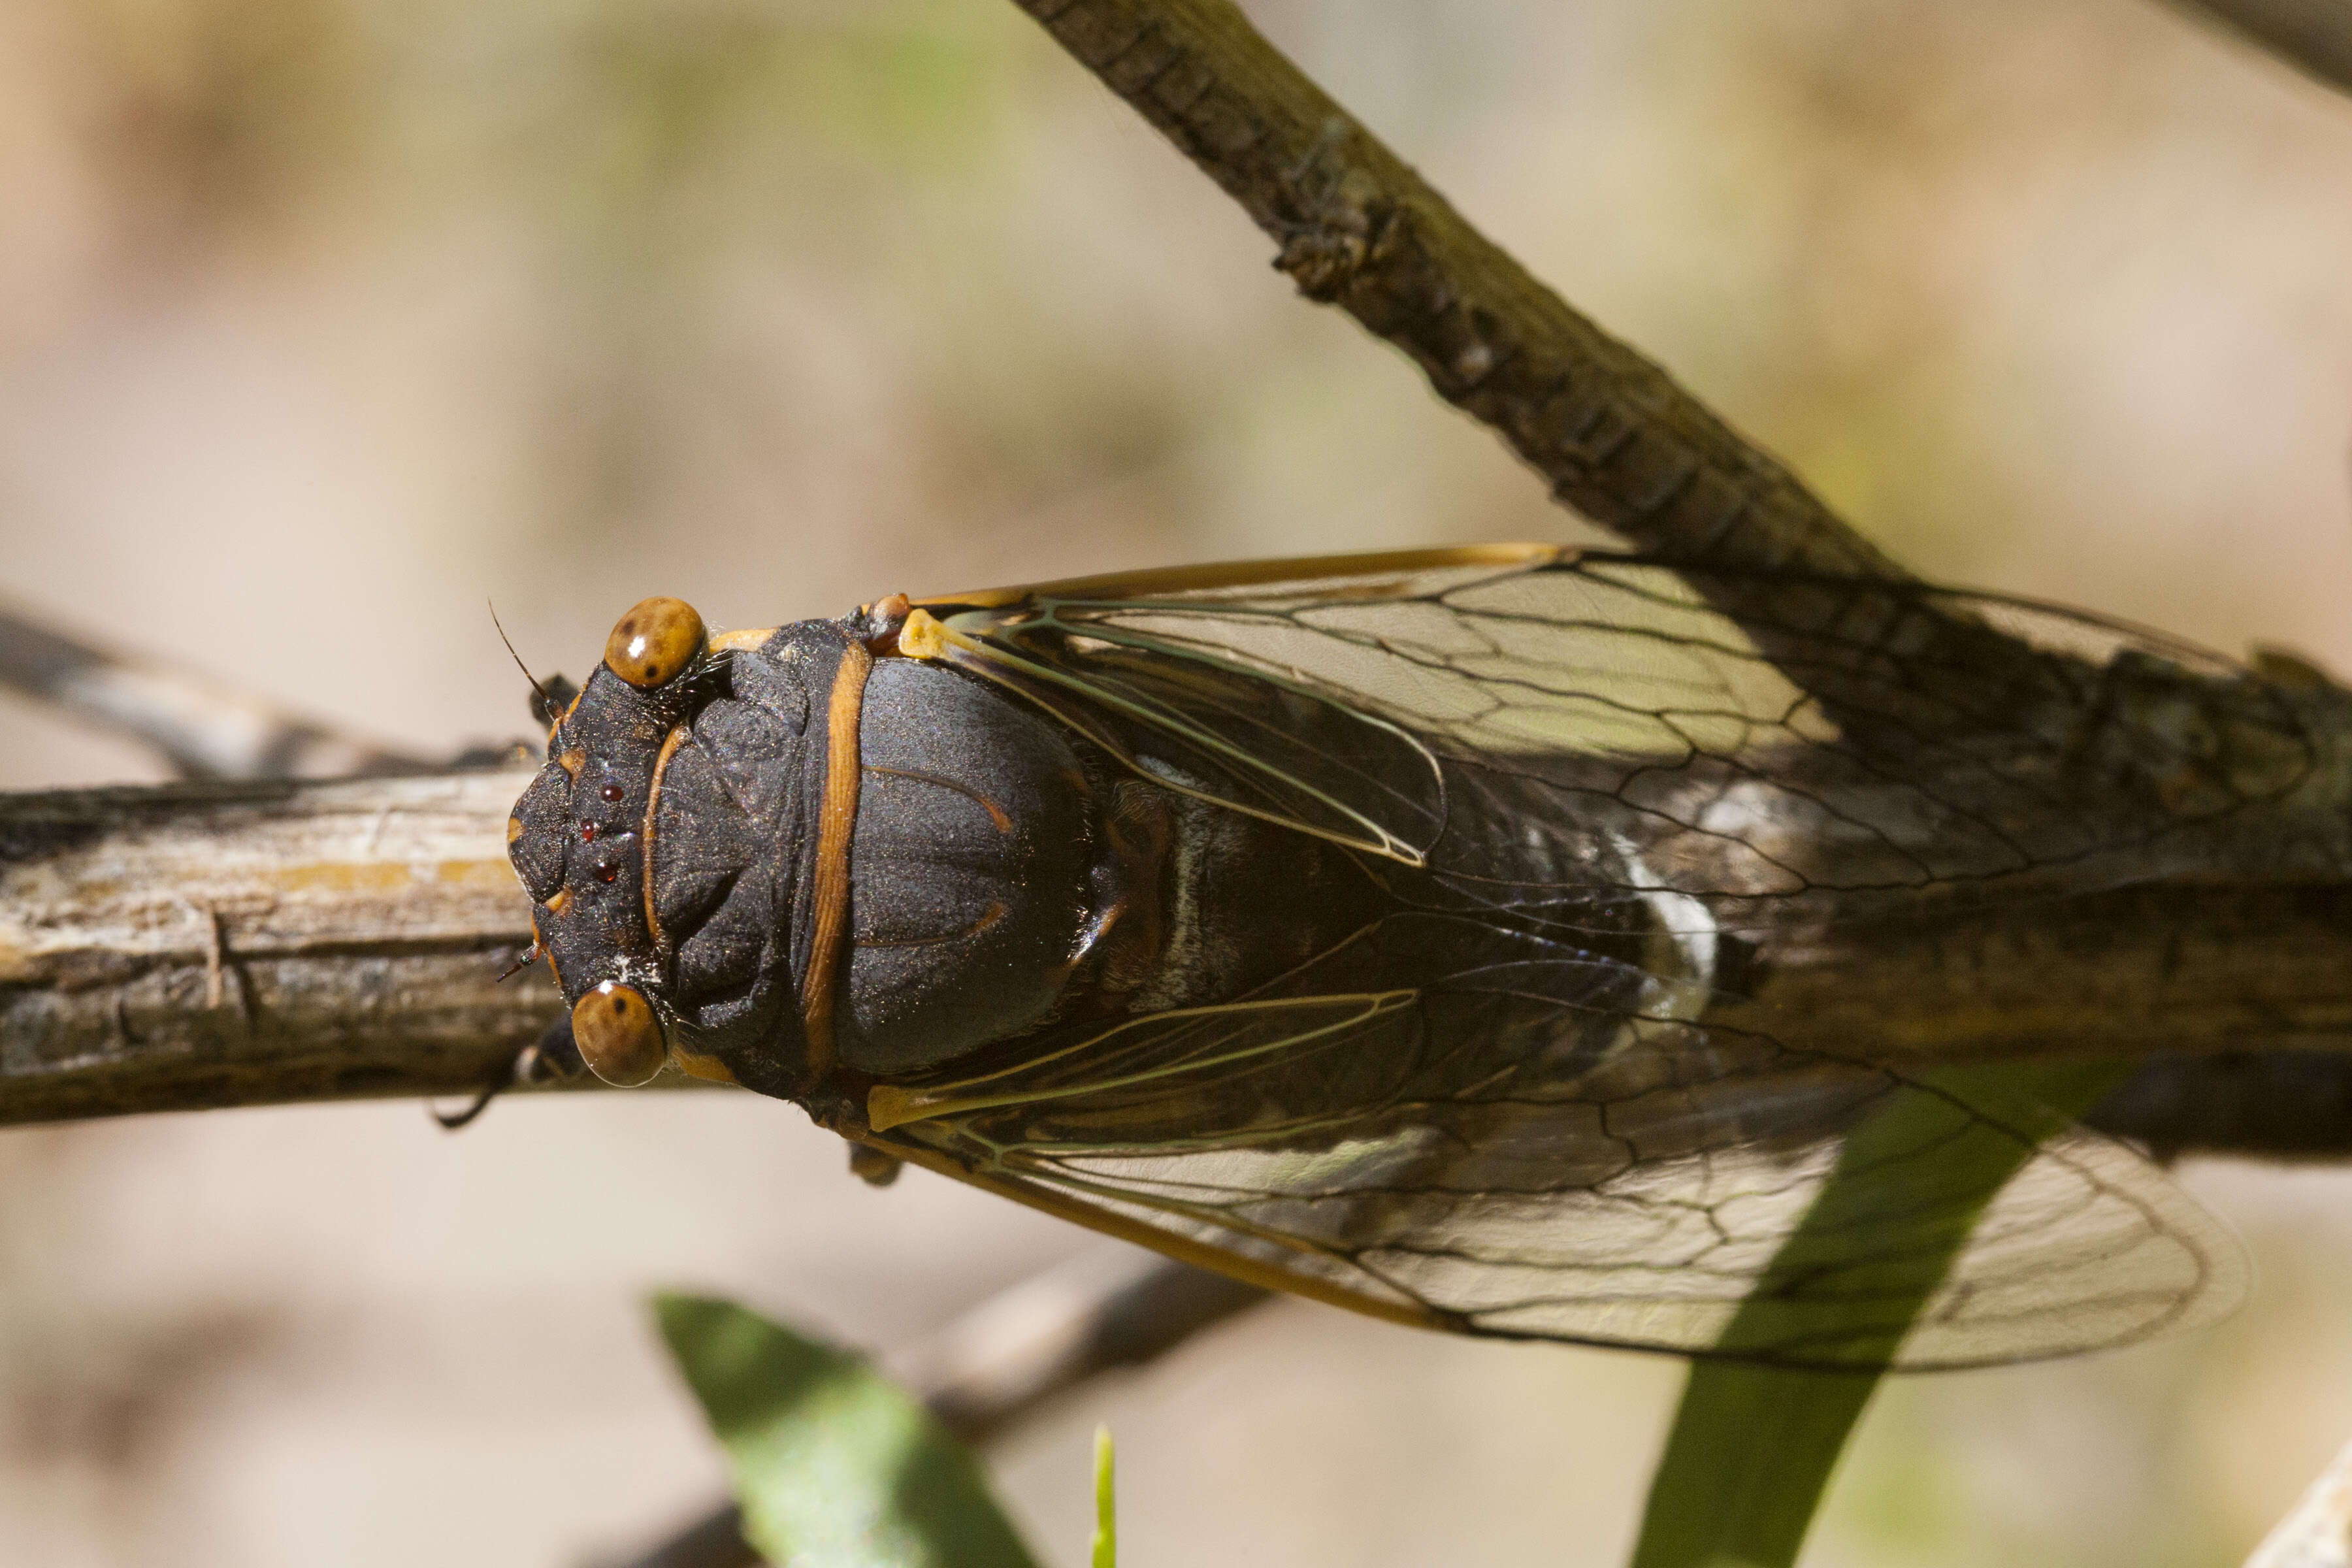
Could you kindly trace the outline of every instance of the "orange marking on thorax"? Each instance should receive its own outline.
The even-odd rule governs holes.
[[[654,870],[656,812],[666,770],[675,752],[688,735],[687,726],[680,724],[671,730],[658,750],[651,776],[642,827],[642,898],[646,928],[657,953],[668,957],[668,945],[656,914]]]
[[[830,1069],[834,1058],[833,1015],[843,953],[848,931],[849,859],[860,782],[858,730],[864,688],[873,659],[864,647],[853,645],[845,651],[829,699],[827,715],[828,749],[814,880],[814,923],[809,968],[801,1003],[812,1075],[821,1076]]]

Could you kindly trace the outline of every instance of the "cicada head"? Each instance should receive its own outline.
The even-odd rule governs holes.
[[[712,637],[695,611],[677,599],[654,598],[634,606],[614,626],[604,660],[550,730],[547,763],[519,800],[509,827],[510,859],[534,902],[534,930],[572,1008],[572,1034],[588,1065],[608,1082],[642,1084],[672,1060],[686,1071],[801,1100],[813,1076],[802,1006],[817,924],[811,912],[831,750],[824,717],[845,666],[865,658],[856,627],[824,620]]]
[[[508,826],[510,861],[534,902],[533,929],[572,1008],[572,1033],[587,1063],[601,1078],[618,1084],[645,1083],[667,1061],[674,1042],[673,953],[665,952],[653,858],[663,773],[697,713],[728,688],[727,654],[711,648],[698,612],[677,598],[654,597],[635,605],[616,623],[599,667],[549,730],[548,763],[520,797]]]

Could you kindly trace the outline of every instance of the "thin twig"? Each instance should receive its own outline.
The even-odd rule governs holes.
[[[1643,548],[1683,559],[1899,577],[1902,571],[1839,520],[1777,461],[1738,435],[1652,363],[1581,316],[1467,223],[1442,196],[1263,38],[1228,0],[1014,0],[1070,53],[1145,117],[1234,198],[1278,246],[1276,263],[1312,299],[1335,303],[1414,359],[1440,394],[1498,432],[1571,506]]]
[[[984,1443],[1078,1384],[1110,1371],[1143,1364],[1265,1298],[1265,1290],[1171,1261],[1121,1248],[1094,1251],[991,1298],[905,1354],[886,1359],[887,1369],[919,1397],[950,1432],[966,1442]],[[626,1568],[751,1568],[762,1560],[743,1540],[740,1509],[719,1504],[658,1546],[626,1562]]]
[[[2222,24],[2314,79],[2343,91],[2352,92],[2352,0],[2174,0],[2177,5]]]
[[[1658,366],[1580,314],[1491,240],[1254,29],[1232,0],[1013,0],[1063,47],[1211,176],[1277,245],[1275,262],[1309,299],[1336,305],[1412,359],[1439,395],[1490,427],[1548,482],[1555,498],[1647,553],[1718,570],[1692,583],[1711,605],[1733,616],[1769,658],[1784,646],[1776,590],[1753,574],[1812,574],[1898,581],[1909,575],[1838,517],[1780,462],[1744,437]],[[1969,616],[1922,601],[1913,617],[1915,665],[1939,680],[2031,684],[2036,673],[2022,646]],[[1833,722],[1872,721],[1830,707]]]
[[[1097,1250],[1006,1290],[957,1319],[946,1330],[889,1363],[892,1372],[920,1392],[927,1405],[950,1432],[967,1442],[987,1442],[1060,1393],[1105,1372],[1146,1364],[1204,1329],[1266,1298],[1265,1289],[1177,1262],[1124,1247]]]
[[[178,669],[96,647],[19,613],[0,610],[0,684],[153,747],[184,777],[236,779],[396,774],[428,771],[435,763],[357,737],[334,727],[288,714],[265,700]]]

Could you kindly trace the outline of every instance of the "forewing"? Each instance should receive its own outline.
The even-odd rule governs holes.
[[[1641,984],[1605,961],[1529,949],[1414,992],[1297,995],[1058,1031],[1034,1062],[876,1097],[878,1137],[924,1163],[1115,1233],[1259,1280],[1390,1317],[1471,1334],[1591,1342],[1821,1368],[1938,1367],[2006,1362],[2131,1342],[2228,1311],[2242,1288],[2234,1244],[2158,1171],[2125,1150],[1974,1078],[1967,1090],[1610,1004]]]
[[[1723,991],[1721,931],[1785,919],[1811,894],[1847,919],[1926,888],[2056,871],[2058,891],[2158,874],[2220,842],[2199,829],[2284,795],[2312,765],[2292,702],[2234,666],[2075,616],[1887,582],[1685,571],[1648,560],[1525,546],[1164,573],[931,601],[900,645],[1012,688],[1161,783],[1421,870],[1392,884],[1417,909],[1236,1005],[1058,1027],[954,1077],[876,1090],[877,1136],[925,1163],[1133,1238],[1380,1314],[1473,1333],[1582,1341],[1826,1367],[1975,1364],[2123,1343],[2227,1310],[2240,1286],[2233,1245],[2155,1169],[1982,1075],[1925,1081],[1883,1065],[1872,1042],[1801,1051],[1703,1019]]]
[[[936,600],[938,654],[1014,689],[1161,782],[1442,875],[1506,903],[1549,882],[1607,882],[1731,900],[1907,889],[2066,866],[2108,880],[2144,876],[2199,847],[2192,827],[2284,795],[2310,771],[2313,750],[2292,705],[2263,679],[2196,651],[2061,611],[1876,580],[1706,574],[1638,558],[1499,545],[1467,551],[1211,568]]]

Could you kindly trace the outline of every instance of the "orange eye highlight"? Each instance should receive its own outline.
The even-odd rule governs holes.
[[[573,1037],[584,1061],[602,1080],[618,1087],[636,1087],[656,1077],[667,1058],[667,1049],[662,1028],[646,997],[635,987],[607,980],[582,997],[572,1012]]]
[[[657,596],[640,601],[619,619],[609,637],[604,660],[623,680],[641,689],[655,688],[676,677],[704,646],[707,632],[700,616],[689,605],[675,598]]]

